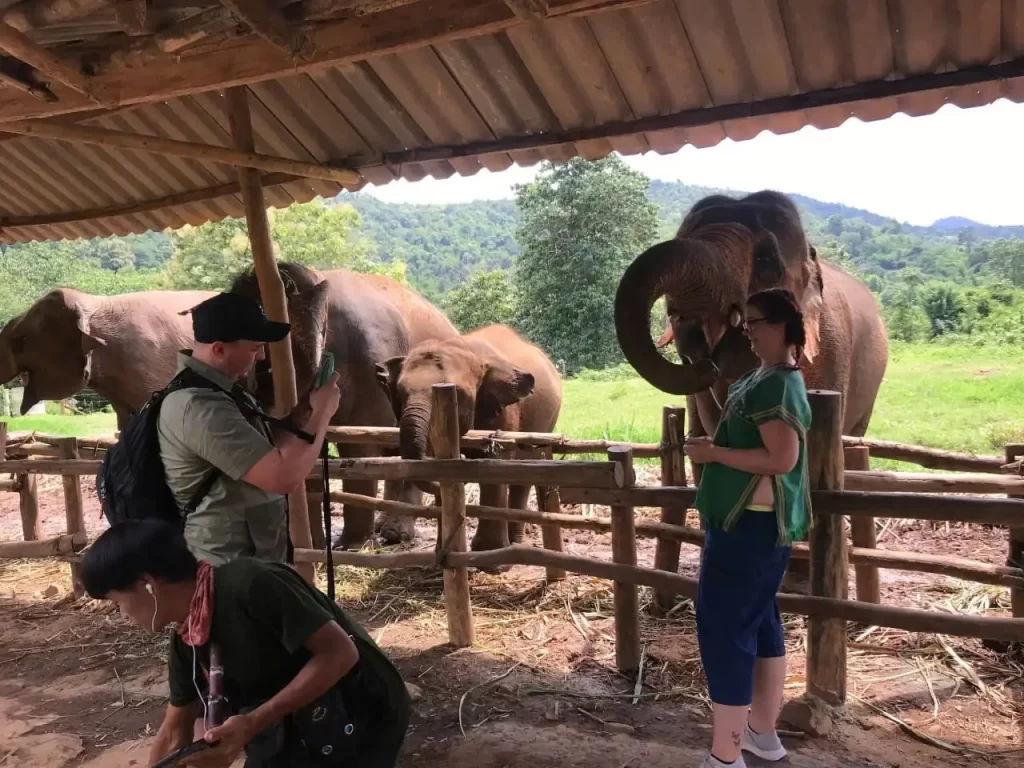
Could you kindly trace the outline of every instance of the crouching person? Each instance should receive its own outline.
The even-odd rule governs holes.
[[[82,566],[82,583],[93,598],[114,601],[125,616],[154,634],[175,623],[168,660],[170,702],[150,754],[150,766],[193,741],[195,723],[205,717],[211,644],[219,647],[227,716],[221,724],[206,723],[204,740],[215,745],[186,757],[185,764],[199,766],[229,766],[245,751],[245,768],[266,768],[343,765],[349,768],[393,768],[406,733],[412,705],[400,674],[364,629],[287,565],[243,557],[215,567],[195,559],[180,532],[165,523],[147,520],[120,523],[105,531],[87,551]]]

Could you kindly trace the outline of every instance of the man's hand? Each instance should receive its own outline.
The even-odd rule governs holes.
[[[329,417],[333,415],[336,411],[340,402],[341,393],[338,384],[340,375],[336,370],[327,382],[321,388],[313,390],[309,395],[309,401],[312,408],[315,413],[323,414]]]
[[[205,740],[215,746],[197,753],[186,761],[187,765],[203,768],[227,768],[233,764],[245,747],[256,735],[251,719],[248,715],[238,715],[229,718],[221,725],[206,731]]]
[[[685,455],[689,457],[693,463],[700,464],[704,464],[714,461],[714,454],[717,448],[713,444],[712,438],[708,437],[699,437],[689,439],[685,442],[683,448]]]

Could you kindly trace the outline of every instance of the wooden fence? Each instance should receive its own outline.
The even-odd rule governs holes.
[[[472,432],[459,437],[454,385],[437,385],[434,390],[431,433],[436,458],[414,461],[388,457],[329,461],[331,478],[429,480],[440,482],[440,506],[414,505],[343,492],[331,492],[331,501],[439,521],[437,550],[392,553],[332,552],[335,564],[388,569],[437,566],[443,568],[450,642],[459,647],[473,644],[473,621],[467,568],[506,565],[544,566],[550,580],[575,572],[614,582],[617,667],[625,673],[636,672],[640,659],[638,586],[653,588],[655,610],[667,610],[677,596],[696,597],[697,581],[678,574],[680,545],[703,545],[704,531],[683,525],[697,489],[687,485],[682,449],[686,411],[666,406],[661,444],[570,440],[554,434]],[[1005,641],[1024,641],[1024,576],[1019,561],[1024,534],[1024,497],[1020,460],[1024,445],[1007,446],[1005,457],[979,457],[841,435],[840,397],[836,392],[810,392],[814,423],[808,437],[813,516],[809,540],[793,546],[793,559],[810,561],[810,595],[779,594],[780,610],[808,616],[807,692],[835,704],[846,699],[846,622]],[[111,438],[81,439],[28,435],[9,437],[0,423],[1,475],[0,490],[20,494],[24,542],[0,542],[0,558],[64,557],[74,564],[86,543],[79,476],[95,474]],[[878,568],[934,573],[1011,588],[1013,618],[960,615],[880,605]],[[1008,564],[1002,567],[957,557],[875,549],[875,517],[978,523],[1009,528]],[[542,527],[545,548],[517,545],[486,552],[467,552],[466,518],[532,523]],[[465,483],[537,484],[550,489],[534,511],[466,504]],[[67,504],[67,534],[44,540],[39,526],[36,478],[40,474],[61,474]],[[611,533],[612,562],[561,553],[561,530],[569,528]],[[334,428],[331,441],[397,447],[397,428]],[[868,455],[905,461],[957,474],[872,472]],[[636,458],[660,458],[662,486],[638,486],[633,465]],[[656,538],[655,568],[637,566],[637,537]],[[486,448],[491,455],[545,455],[546,459],[459,459],[463,447]],[[597,518],[561,513],[562,504],[608,505],[609,517]],[[322,549],[297,549],[296,563],[324,562],[327,553]],[[554,455],[605,453],[605,461],[554,460]],[[661,507],[661,521],[636,520],[637,507]],[[847,599],[848,570],[855,567],[856,600]],[[843,516],[850,517],[852,547],[845,536]]]

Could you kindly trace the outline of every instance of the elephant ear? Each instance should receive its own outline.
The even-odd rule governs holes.
[[[397,384],[406,356],[395,356],[383,362],[378,362],[375,367],[376,380],[379,386],[383,389],[392,405],[396,418],[401,418],[402,412],[401,404],[398,399],[398,391]]]
[[[786,276],[786,269],[780,246],[776,237],[773,233],[767,230],[762,230],[757,236],[753,246],[751,275],[748,290],[748,295],[784,284]]]
[[[803,352],[803,356],[808,364],[812,363],[817,355],[820,347],[820,322],[824,298],[824,287],[820,263],[818,260],[816,250],[812,245],[808,245],[809,253],[809,258],[804,267],[804,280],[805,288],[801,300],[806,340]]]
[[[535,380],[533,374],[521,370],[498,358],[491,358],[486,361],[484,374],[481,381],[478,396],[478,403],[489,402],[503,408],[518,402],[532,393],[535,385]]]

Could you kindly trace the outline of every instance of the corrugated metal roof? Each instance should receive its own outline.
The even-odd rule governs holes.
[[[459,145],[582,128],[846,87],[869,81],[895,79],[1001,63],[1024,57],[1024,0],[657,0],[621,8],[516,25],[502,32],[432,45],[249,86],[257,152],[320,162],[345,160],[361,168],[368,183],[467,174],[578,156],[597,158],[611,153],[673,152],[688,144],[706,148],[726,138],[745,141],[763,131],[787,133],[808,125],[830,129],[853,117],[869,122],[896,114],[927,115],[948,102],[967,108],[1000,99],[1024,100],[1024,77],[863,101],[557,145],[422,162],[384,163],[389,155],[419,148]],[[138,202],[231,182],[237,174],[227,165],[20,136],[0,141],[0,219],[67,212]],[[121,111],[84,122],[109,129],[226,146],[231,145],[221,93],[211,92]],[[244,215],[240,198],[235,195],[132,215],[44,226],[4,227],[0,240],[15,241],[124,234]],[[267,203],[279,207],[340,191],[336,183],[307,180],[266,189]]]

